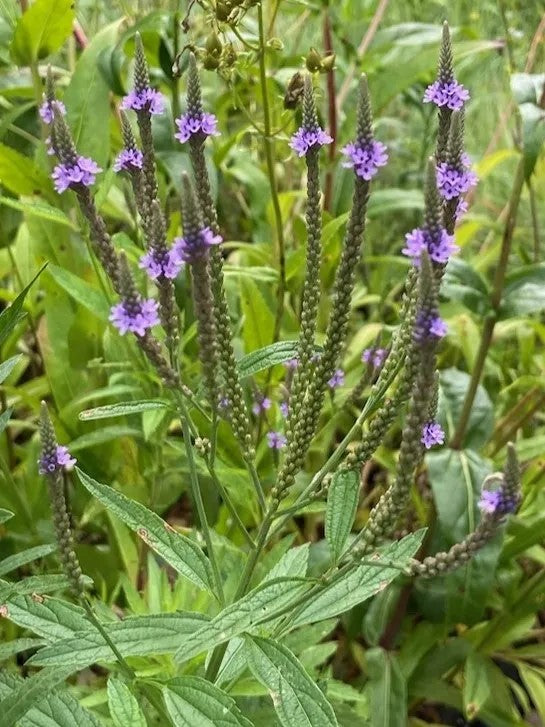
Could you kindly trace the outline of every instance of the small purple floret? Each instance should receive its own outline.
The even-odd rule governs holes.
[[[316,145],[320,146],[328,144],[333,142],[333,138],[326,132],[319,127],[315,130],[310,130],[303,127],[300,127],[296,133],[291,138],[290,143],[290,147],[301,157],[305,156],[309,149]]]
[[[424,103],[433,103],[439,107],[446,107],[453,111],[459,110],[463,108],[464,104],[470,97],[469,92],[464,87],[455,80],[448,82],[443,82],[438,80],[427,87],[423,99]]]
[[[135,89],[125,96],[122,101],[121,106],[123,110],[131,110],[139,111],[146,110],[152,115],[161,114],[164,110],[164,96],[156,90],[149,87],[137,92]]]
[[[43,456],[38,460],[39,470],[39,474],[44,475],[51,474],[60,469],[70,471],[76,463],[78,461],[71,456],[66,446],[62,446],[58,445],[55,452],[52,456]]]
[[[288,401],[282,401],[279,406],[281,412],[283,416],[283,417],[287,417],[289,412],[289,405]]]
[[[291,358],[284,362],[284,366],[289,370],[293,370],[298,367],[298,363],[299,363],[297,358]]]
[[[159,324],[158,307],[157,301],[150,299],[140,300],[136,305],[130,304],[129,306],[124,300],[112,307],[109,319],[122,335],[130,331],[139,336],[144,336],[147,329]]]
[[[75,165],[72,166],[60,163],[55,166],[51,175],[57,192],[61,193],[70,188],[77,187],[78,185],[89,186],[95,183],[96,174],[102,171],[95,161],[87,157],[79,156]]]
[[[401,252],[412,259],[414,265],[418,266],[420,263],[420,258],[424,249],[427,249],[430,258],[435,262],[441,264],[447,263],[451,255],[457,252],[459,248],[454,242],[454,237],[442,229],[439,235],[433,234],[427,230],[422,228],[415,228],[411,232],[406,234],[406,244]]]
[[[442,338],[447,334],[448,328],[445,322],[436,314],[419,312],[416,318],[414,332],[414,337],[417,342],[421,342],[431,339],[429,337]]]
[[[357,176],[361,177],[368,181],[377,174],[378,168],[386,165],[388,159],[387,148],[383,143],[374,140],[364,146],[359,145],[356,143],[351,143],[344,147],[341,151],[348,158],[343,162],[342,166],[346,168],[353,168]]]
[[[255,402],[252,408],[253,413],[257,416],[261,413],[263,413],[271,408],[272,403],[269,397],[262,397],[260,396]]]
[[[114,172],[127,171],[131,171],[137,169],[142,169],[143,163],[143,154],[141,150],[137,149],[123,149],[116,158],[113,166]]]
[[[505,495],[501,488],[496,490],[482,490],[480,499],[478,503],[479,509],[484,513],[491,515],[505,515],[515,512],[518,502],[515,498],[505,496]]]
[[[192,136],[200,134],[207,136],[216,136],[220,134],[217,128],[218,120],[214,114],[202,112],[201,114],[195,115],[187,113],[176,119],[175,122],[179,131],[175,134],[175,138],[182,143],[187,142]]]
[[[468,169],[461,171],[444,162],[437,166],[437,182],[439,193],[444,199],[449,200],[460,196],[464,194],[473,186],[477,185],[477,175]]]
[[[384,362],[387,356],[387,349],[383,348],[376,348],[372,347],[364,350],[362,354],[362,362],[370,364],[375,368],[380,368]]]
[[[269,448],[278,450],[283,448],[287,442],[286,436],[280,432],[272,431],[267,433],[267,439]]]
[[[58,100],[49,101],[44,94],[43,97],[43,101],[38,110],[38,112],[43,122],[48,125],[52,123],[54,118],[54,109],[64,117],[66,114],[66,109],[64,103]]]
[[[196,234],[175,238],[173,248],[173,255],[183,263],[192,263],[206,255],[211,246],[220,244],[224,239],[219,235],[215,235],[209,227],[205,227]]]
[[[443,445],[445,438],[445,434],[439,423],[432,421],[425,423],[422,432],[421,442],[427,450],[436,445]]]
[[[328,381],[328,386],[332,389],[338,388],[344,384],[345,379],[345,375],[342,369],[338,368],[331,377]]]
[[[172,250],[162,253],[156,250],[152,250],[142,256],[139,262],[139,267],[145,270],[151,279],[155,280],[162,275],[166,278],[173,279],[177,277],[183,265],[183,261],[179,259],[178,255]]]

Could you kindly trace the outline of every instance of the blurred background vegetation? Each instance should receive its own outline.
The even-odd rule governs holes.
[[[338,150],[354,135],[356,81],[361,71],[368,73],[378,138],[389,146],[390,162],[373,184],[364,250],[353,304],[352,335],[344,357],[346,384],[332,395],[298,487],[304,485],[351,426],[356,409],[349,392],[363,374],[362,350],[379,339],[386,344],[395,325],[407,262],[399,253],[406,233],[420,223],[424,167],[435,145],[436,112],[421,99],[435,73],[441,24],[447,18],[453,34],[457,79],[472,93],[466,116],[466,146],[480,180],[455,236],[463,251],[445,278],[441,311],[451,330],[441,350],[441,421],[453,446],[429,455],[414,494],[414,527],[430,526],[429,553],[450,545],[473,528],[476,499],[483,477],[502,466],[507,441],[514,440],[524,467],[524,502],[504,534],[462,571],[409,588],[394,584],[374,599],[292,645],[311,674],[334,680],[334,705],[343,724],[404,725],[459,724],[460,715],[494,727],[545,723],[545,494],[545,324],[545,158],[545,5],[538,1],[339,0],[334,3],[300,0],[264,1],[262,38],[254,2],[77,2],[74,12],[70,0],[0,1],[0,305],[7,305],[41,273],[23,302],[21,321],[9,335],[0,330],[0,360],[13,362],[1,369],[0,506],[15,514],[0,530],[0,557],[52,540],[46,493],[37,475],[36,417],[40,399],[50,400],[60,437],[88,473],[151,507],[180,529],[192,527],[180,433],[164,410],[100,421],[80,420],[79,413],[96,405],[160,396],[159,386],[132,343],[112,332],[107,322],[111,294],[90,253],[87,230],[69,195],[57,197],[48,175],[51,168],[37,111],[47,64],[51,66],[81,153],[95,158],[106,171],[96,190],[116,246],[136,262],[142,247],[128,185],[110,169],[121,142],[117,105],[129,86],[135,31],[142,33],[153,81],[167,96],[170,108],[154,125],[162,198],[170,216],[170,238],[178,232],[180,172],[190,168],[186,152],[173,138],[173,118],[183,111],[188,45],[199,53],[206,106],[218,116],[222,135],[211,144],[210,165],[225,244],[227,285],[239,358],[273,342],[281,240],[285,247],[286,302],[278,338],[297,338],[299,297],[304,273],[305,240],[302,166],[287,145],[301,112],[290,107],[290,79],[307,64],[315,73],[322,124],[336,134],[329,158],[324,152],[324,289],[331,287],[351,194],[351,174],[341,167]],[[124,526],[77,487],[72,494],[81,563],[105,602],[136,613],[212,607],[201,593],[184,583],[172,587],[166,575]],[[267,485],[273,482],[274,462],[263,432],[280,427],[286,368],[279,366],[257,375],[248,398],[267,387],[275,404],[255,426],[259,468]],[[252,527],[258,514],[235,444],[227,426],[220,432],[219,471],[245,522]],[[400,437],[396,428],[362,474],[361,525],[392,471]],[[312,541],[311,556],[316,573],[325,555],[321,502],[291,525],[293,542]],[[198,379],[195,332],[186,278],[179,276],[176,298],[184,315],[184,375],[193,387]],[[228,545],[239,540],[202,470],[207,505],[236,581],[241,556]],[[275,725],[274,716],[243,681],[234,691],[257,725]],[[84,702],[102,715],[106,698],[100,673],[91,673],[75,687]],[[274,164],[267,167],[259,52],[264,52]],[[483,370],[464,436],[455,435],[471,375]],[[497,261],[508,243],[509,267],[498,302],[492,294]],[[47,557],[9,572],[8,579],[43,572],[55,562]],[[0,655],[12,671],[24,654],[8,647]],[[6,619],[0,626],[7,641],[21,635],[23,629]],[[492,317],[495,325],[481,363],[483,325]],[[320,312],[322,333],[327,318],[329,295],[323,295]],[[278,188],[279,218],[270,189]]]

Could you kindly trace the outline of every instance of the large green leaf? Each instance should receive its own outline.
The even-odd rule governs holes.
[[[297,341],[282,341],[265,346],[246,355],[237,362],[237,369],[241,377],[248,377],[268,368],[285,362],[297,356]],[[316,350],[321,351],[321,347]]]
[[[477,271],[466,261],[453,257],[448,263],[441,287],[441,294],[451,300],[460,301],[471,311],[481,316],[486,314],[491,308],[489,293],[486,283]]]
[[[144,715],[140,708],[136,699],[127,685],[119,679],[114,677],[110,677],[107,688],[109,709],[113,721],[114,727],[141,727],[147,727],[147,723]]]
[[[233,699],[219,688],[205,679],[194,676],[183,676],[169,681],[162,690],[167,709],[175,727],[230,727],[252,727],[252,723],[243,716]]]
[[[366,651],[365,656],[369,679],[367,687],[370,695],[371,711],[373,718],[373,727],[407,727],[407,689],[406,682],[398,663],[395,655],[378,647]]]
[[[89,630],[89,623],[82,608],[61,600],[42,595],[37,592],[30,595],[11,595],[3,603],[4,607],[3,616],[21,627],[32,631],[50,642],[71,637],[77,632]]]
[[[18,20],[11,46],[11,52],[14,59],[19,65],[30,65],[39,59],[44,58],[58,50],[70,34],[75,16],[75,8],[73,0],[36,0]]]
[[[310,727],[336,727],[338,723],[334,711],[324,695],[305,670],[302,665],[287,647],[270,639],[247,636],[249,665],[253,674],[270,692],[279,721],[285,727],[301,727],[306,724]]]
[[[0,196],[0,204],[22,212],[27,216],[40,218],[47,221],[54,222],[77,230],[77,227],[63,211],[35,197],[28,199],[16,199],[9,197]]]
[[[22,596],[34,594],[38,598],[48,593],[63,591],[67,589],[70,584],[68,578],[63,574],[48,574],[46,575],[30,576],[26,578],[20,579],[16,582],[9,582],[4,580],[0,580],[0,599],[6,599],[10,597],[18,595]],[[85,585],[92,585],[92,581],[84,576]]]
[[[335,561],[339,559],[343,552],[354,521],[358,503],[360,486],[359,473],[354,470],[338,470],[335,474],[328,490],[327,505],[325,521],[325,535]]]
[[[122,621],[110,622],[103,624],[110,637],[123,656],[143,656],[151,654],[163,654],[174,653],[187,637],[208,621],[207,617],[198,613],[178,612],[127,617]],[[112,651],[99,633],[86,624],[85,631],[71,632],[68,638],[64,638],[40,650],[32,659],[32,663],[42,666],[69,664],[75,669],[81,669],[93,663],[112,661]]]
[[[295,617],[291,623],[292,627],[327,619],[345,612],[356,605],[363,602],[383,589],[400,574],[399,569],[390,568],[379,563],[377,565],[361,564],[349,572],[341,579],[323,588]],[[401,540],[380,549],[379,555],[388,560],[392,560],[400,567],[406,566],[417,551],[421,544],[425,531],[421,530],[407,536]]]
[[[470,376],[465,372],[450,368],[441,372],[440,381],[439,417],[446,432],[452,432],[459,420],[468,386],[470,381]],[[464,446],[474,449],[478,449],[488,441],[493,431],[494,419],[494,412],[492,403],[488,394],[483,387],[479,386],[477,390],[463,442]]]
[[[502,317],[516,316],[539,312],[545,309],[545,263],[531,265],[519,267],[507,275],[502,299],[501,312]]]
[[[96,481],[77,468],[76,469],[79,479],[87,490],[130,528],[151,548],[156,552],[179,573],[201,588],[213,593],[213,579],[209,560],[198,545],[192,540],[177,532],[157,515],[141,504],[126,497],[112,488]]]

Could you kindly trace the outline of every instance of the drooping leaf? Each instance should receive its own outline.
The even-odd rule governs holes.
[[[245,718],[232,698],[216,686],[203,678],[192,676],[183,676],[171,680],[164,686],[163,695],[167,709],[175,727],[235,727],[252,727],[252,723]]]
[[[118,417],[148,411],[164,409],[168,407],[169,403],[163,400],[155,399],[153,400],[143,400],[123,402],[97,407],[80,412],[78,419],[84,421]]]
[[[109,711],[115,727],[147,727],[147,722],[143,713],[135,697],[127,685],[119,679],[110,676],[107,687]]]
[[[325,531],[326,539],[331,549],[334,561],[337,561],[343,552],[354,521],[358,503],[360,482],[358,473],[354,470],[339,470],[335,473],[328,490],[326,515],[325,520]]]
[[[0,204],[17,210],[25,214],[25,216],[36,217],[63,225],[77,230],[77,227],[63,211],[35,197],[31,199],[16,199],[9,197],[0,196]]]
[[[22,354],[18,354],[8,359],[4,362],[0,364],[0,384],[3,383],[17,364],[22,358]]]
[[[2,576],[9,572],[38,559],[46,556],[54,552],[57,548],[56,544],[47,544],[38,546],[19,552],[0,561],[0,576]]]
[[[65,290],[69,295],[81,305],[101,320],[107,321],[110,314],[110,309],[108,303],[103,294],[89,283],[69,271],[55,265],[50,264],[48,268],[48,272],[59,286]]]
[[[96,481],[77,468],[76,471],[80,480],[87,490],[142,538],[146,544],[156,552],[178,572],[199,587],[213,593],[213,580],[209,560],[195,542],[177,532],[157,515],[139,503],[126,497],[110,487]]]
[[[545,264],[541,263],[519,267],[507,275],[501,305],[501,317],[507,317],[525,315],[539,312],[545,309]]]
[[[300,727],[304,725],[326,727],[336,727],[338,723],[333,709],[324,695],[305,670],[302,665],[287,647],[275,641],[254,636],[247,636],[247,643],[250,668],[253,674],[270,692],[279,721],[285,727]]]
[[[44,58],[58,50],[71,33],[75,15],[73,0],[36,0],[22,15],[18,20],[11,45],[11,52],[14,59],[19,65],[30,65],[37,60]]]
[[[395,655],[379,647],[366,651],[366,661],[369,677],[368,688],[370,696],[371,710],[373,717],[373,727],[397,727],[406,727],[407,721],[407,688],[405,679],[400,669]]]
[[[15,326],[23,316],[22,309],[25,298],[32,286],[46,266],[44,265],[26,287],[22,290],[9,307],[2,311],[0,315],[0,346],[3,344]]]

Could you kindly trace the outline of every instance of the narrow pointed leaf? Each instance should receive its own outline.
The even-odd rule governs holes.
[[[335,562],[339,559],[343,552],[355,518],[359,495],[359,477],[358,472],[351,470],[339,470],[335,474],[328,490],[326,515],[325,520],[325,534]]]
[[[6,558],[0,561],[0,577],[16,569],[33,561],[51,554],[57,549],[56,544],[45,544],[22,551]]]
[[[183,676],[169,681],[162,691],[167,709],[175,727],[252,727],[252,723],[245,718],[232,698],[216,686],[203,678],[192,676]]]
[[[126,684],[119,679],[112,677],[108,681],[108,687],[107,685],[109,711],[113,721],[114,727],[143,727],[147,727],[147,722],[143,713],[135,697]]]
[[[116,403],[93,408],[80,412],[79,419],[83,421],[117,417],[149,411],[163,409],[169,406],[168,402],[157,399],[153,400],[142,400]]]

